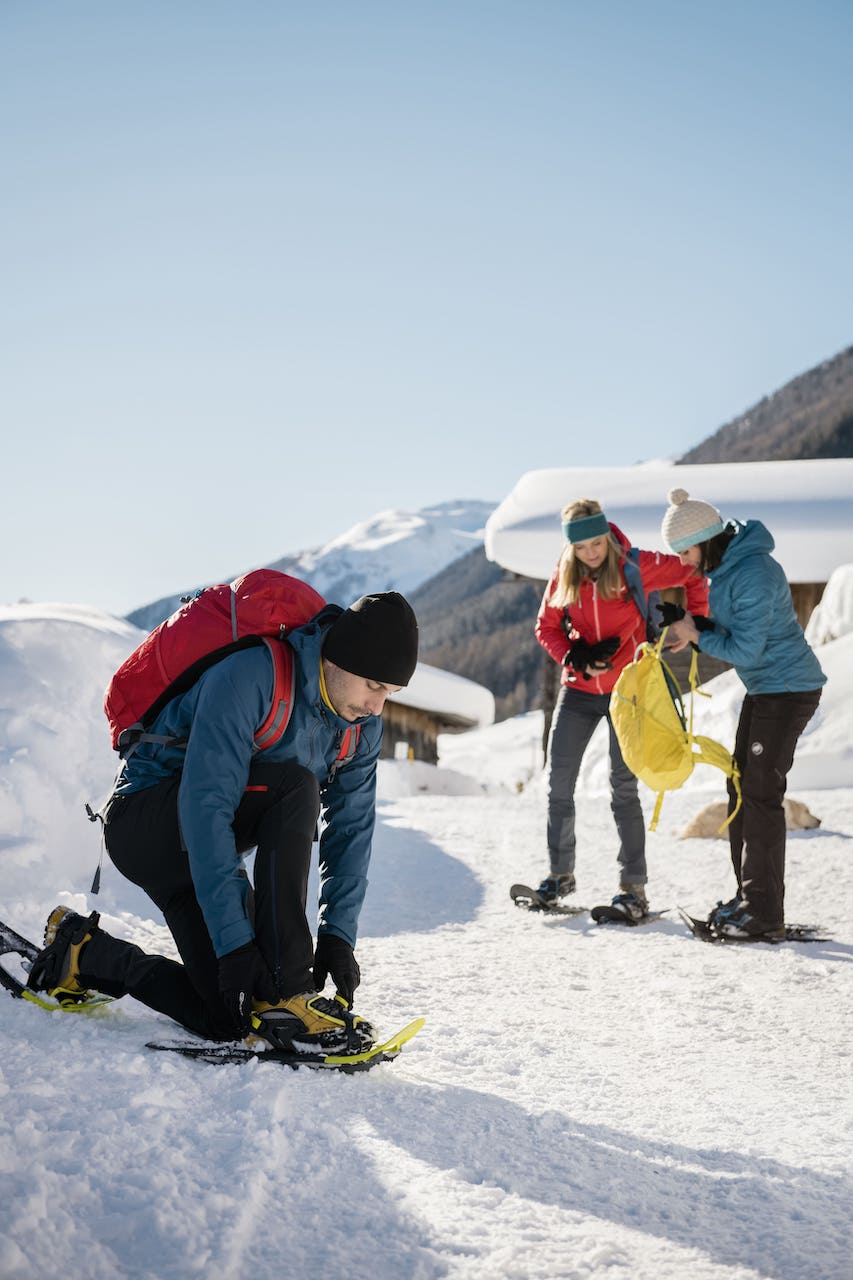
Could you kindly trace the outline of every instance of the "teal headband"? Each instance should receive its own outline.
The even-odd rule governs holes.
[[[604,513],[600,512],[589,516],[562,523],[562,528],[565,539],[570,543],[582,542],[598,536],[607,535],[610,531],[609,524]]]

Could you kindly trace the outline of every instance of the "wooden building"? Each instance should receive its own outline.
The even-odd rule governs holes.
[[[461,732],[472,728],[485,727],[494,721],[495,707],[493,694],[482,686],[460,676],[419,663],[410,685],[387,700],[383,714],[384,729],[382,755],[386,759],[402,755],[433,764],[438,762],[438,734],[448,732]]]

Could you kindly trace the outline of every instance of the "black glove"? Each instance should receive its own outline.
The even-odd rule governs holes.
[[[571,643],[568,651],[564,657],[562,666],[571,666],[587,681],[591,678],[586,672],[585,668],[592,662],[592,653],[591,646],[580,638]]]
[[[618,650],[621,642],[619,636],[614,636],[602,640],[591,646],[592,662],[604,666],[608,669],[612,669],[609,660]]]
[[[247,1035],[251,1030],[252,997],[274,1005],[279,998],[273,978],[253,940],[219,958],[218,964],[219,976],[218,986],[225,1006],[242,1035]]]
[[[661,602],[656,604],[656,608],[660,616],[660,624],[661,628],[668,627],[674,623],[684,618],[685,614],[685,610],[678,604],[669,602]]]
[[[679,605],[668,602],[662,602],[655,605],[660,615],[660,627],[667,627],[685,617],[685,610]],[[714,630],[715,628],[713,620],[702,615],[691,615],[693,623],[698,631]]]
[[[574,640],[563,660],[563,665],[570,665],[587,681],[592,678],[585,669],[589,666],[597,666],[607,669],[612,669],[608,659],[616,652],[620,645],[619,637],[610,637],[591,645],[582,639]]]
[[[354,992],[360,982],[360,969],[354,955],[353,948],[345,940],[334,934],[325,933],[318,936],[314,959],[313,978],[318,991],[323,991],[327,976],[331,976],[337,991],[347,1002],[347,1008],[351,1007]]]

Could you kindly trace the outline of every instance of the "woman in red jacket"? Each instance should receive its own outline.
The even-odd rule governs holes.
[[[566,545],[542,600],[535,627],[538,643],[563,667],[560,692],[553,717],[548,752],[549,764],[547,840],[550,872],[538,889],[546,903],[552,904],[575,891],[575,787],[583,756],[598,722],[606,718],[609,731],[611,807],[619,837],[619,892],[612,902],[628,919],[637,920],[647,914],[645,828],[636,779],[624,763],[609,715],[610,694],[620,672],[632,661],[638,646],[646,639],[646,624],[625,580],[624,563],[630,544],[620,530],[608,521],[597,501],[583,498],[570,504],[561,512]],[[706,580],[677,556],[642,550],[638,552],[638,566],[645,592],[668,587],[686,587],[688,613],[707,613]]]

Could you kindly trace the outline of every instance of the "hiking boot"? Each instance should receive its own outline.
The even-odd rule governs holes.
[[[731,899],[724,903],[719,899],[716,905],[709,913],[707,917],[707,923],[712,926],[717,926],[725,920],[729,919],[740,911],[742,903],[739,893]]]
[[[58,906],[48,915],[44,933],[44,947],[33,962],[26,986],[36,991],[45,991],[61,1003],[79,1003],[90,998],[91,994],[80,982],[80,956],[83,948],[91,939],[99,924],[100,914],[94,911],[89,917],[84,917],[66,907]]]
[[[544,904],[554,904],[563,898],[575,892],[576,882],[574,874],[570,873],[561,875],[546,877],[539,886],[537,892]]]
[[[741,905],[733,911],[724,906],[720,911],[712,913],[712,918],[709,922],[713,930],[721,936],[737,939],[764,939],[772,941],[784,940],[786,935],[784,922],[769,922],[753,915],[745,905]]]
[[[328,999],[315,991],[307,991],[282,1000],[273,1005],[257,1001],[253,1008],[254,1035],[249,1038],[250,1042],[260,1039],[267,1041],[273,1048],[297,1052],[339,1055],[358,1054],[370,1048],[376,1040],[371,1023],[349,1011],[342,999]]]
[[[611,905],[628,919],[637,921],[645,917],[648,913],[648,903],[644,884],[621,884],[620,893],[613,897]]]

